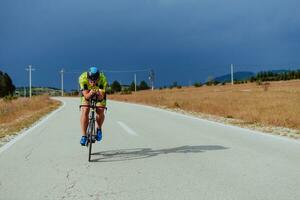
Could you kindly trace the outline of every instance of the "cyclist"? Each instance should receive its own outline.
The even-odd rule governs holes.
[[[79,78],[79,83],[81,91],[81,106],[80,104],[81,112],[81,116],[80,120],[81,124],[82,136],[80,142],[81,145],[86,145],[87,141],[86,131],[88,126],[89,118],[89,110],[90,112],[89,103],[89,99],[93,97],[97,97],[96,120],[97,134],[95,139],[99,142],[102,138],[102,125],[104,121],[105,116],[104,111],[106,107],[106,95],[105,90],[107,85],[107,81],[105,75],[99,71],[96,67],[91,67],[88,72],[82,73]]]

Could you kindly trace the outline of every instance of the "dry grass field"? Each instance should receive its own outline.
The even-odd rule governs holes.
[[[20,98],[15,100],[9,101],[0,100],[0,138],[1,138],[7,135],[16,133],[22,129],[29,126],[43,116],[53,110],[57,108],[60,104],[60,102],[51,99],[47,96],[35,96],[30,99],[28,98]]]
[[[149,91],[142,91],[128,95],[123,95],[117,94],[109,96],[109,99],[132,102],[156,106],[171,108],[179,108],[186,111],[209,114],[223,117],[243,120],[244,123],[252,124],[257,123],[274,126],[291,128],[300,130],[300,80],[294,81],[270,82],[268,86],[258,85],[254,83],[235,85],[203,86],[198,88],[192,87],[188,87],[177,89],[178,88]]]

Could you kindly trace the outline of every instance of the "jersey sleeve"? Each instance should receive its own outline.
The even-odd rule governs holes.
[[[87,84],[88,85],[87,75],[86,77],[86,72],[82,74],[81,74],[79,78],[79,82],[80,90],[87,90],[88,88]]]
[[[100,89],[106,90],[107,84],[107,80],[104,74],[102,73],[100,73]]]

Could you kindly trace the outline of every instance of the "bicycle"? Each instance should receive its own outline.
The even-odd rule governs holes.
[[[90,103],[89,106],[91,110],[90,113],[89,117],[89,121],[87,130],[86,134],[87,138],[87,143],[86,145],[89,150],[89,154],[88,159],[89,163],[91,161],[92,149],[92,144],[95,142],[96,138],[96,128],[95,126],[96,120],[95,116],[97,100],[94,96],[93,98],[90,99]]]
[[[89,100],[89,104],[87,105],[80,105],[79,108],[80,111],[82,107],[86,107],[90,108],[89,115],[88,128],[87,126],[86,132],[87,142],[85,145],[89,150],[88,160],[89,162],[91,161],[92,149],[92,144],[95,143],[97,134],[96,125],[96,118],[95,114],[97,110],[97,108],[102,108],[105,110],[105,114],[107,111],[107,107],[105,106],[97,106],[97,103],[101,103],[102,101],[106,100],[106,95],[104,92],[104,97],[99,102],[98,97],[95,93]],[[102,91],[103,93],[103,90]]]

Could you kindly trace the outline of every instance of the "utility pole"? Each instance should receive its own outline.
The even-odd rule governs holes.
[[[24,86],[24,97],[26,97],[26,88]]]
[[[134,76],[135,90],[136,93],[137,89],[137,85],[136,87],[137,83],[136,73],[135,72]]]
[[[25,70],[29,71],[29,95],[30,99],[32,95],[31,82],[31,72],[35,70],[35,68],[34,70],[30,64],[29,67]]]
[[[231,84],[233,85],[234,84],[233,77],[233,64],[231,64]]]
[[[151,89],[154,90],[154,83],[155,77],[154,70],[151,69],[149,75],[149,79],[151,83]]]
[[[61,95],[63,98],[64,94],[64,78],[63,80],[64,76],[63,78],[64,72],[63,68],[62,70],[61,68]]]

